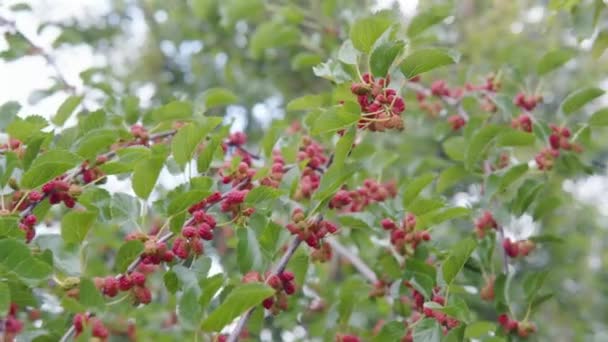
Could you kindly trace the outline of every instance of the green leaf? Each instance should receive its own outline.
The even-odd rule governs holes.
[[[219,331],[228,324],[235,318],[239,316],[249,309],[259,304],[265,299],[274,294],[275,290],[268,286],[260,283],[247,283],[239,286],[232,290],[225,300],[212,312],[206,317],[201,326],[204,331]]]
[[[536,297],[541,288],[549,275],[549,271],[536,271],[536,272],[529,274],[524,278],[523,283],[523,287],[527,302],[532,302]]]
[[[9,123],[6,128],[6,132],[12,137],[18,139],[22,141],[27,141],[28,138],[36,134],[39,134],[42,129],[48,126],[48,122],[44,118],[40,116],[29,116],[24,119],[17,117]]]
[[[277,189],[271,187],[263,186],[258,186],[253,189],[249,192],[245,198],[245,204],[249,206],[259,205],[261,203],[269,200],[273,200],[281,196],[281,191]]]
[[[195,149],[208,132],[204,130],[198,125],[195,123],[191,123],[180,128],[173,139],[172,144],[171,144],[173,156],[178,165],[183,166],[192,159]]]
[[[400,341],[405,333],[404,326],[403,322],[394,321],[383,325],[379,333],[373,339],[374,342]]]
[[[86,236],[97,216],[97,213],[92,211],[70,211],[64,215],[61,221],[61,236],[66,243],[72,243],[79,244],[84,240]]]
[[[142,199],[147,199],[152,191],[157,181],[165,161],[165,156],[153,156],[138,163],[135,167],[132,178],[132,186],[135,193]]]
[[[450,6],[434,6],[415,16],[410,23],[408,27],[407,32],[408,37],[415,37],[429,28],[439,23],[449,16],[451,10]]]
[[[137,240],[131,240],[122,244],[117,253],[116,257],[115,266],[116,270],[120,273],[124,273],[127,269],[130,264],[140,256],[144,249],[144,245],[141,241]]]
[[[604,54],[604,52],[608,47],[608,30],[601,30],[594,41],[591,53],[593,57],[593,58],[598,59]]]
[[[547,52],[541,59],[538,64],[537,69],[538,74],[542,76],[562,66],[576,55],[576,51],[569,49],[560,49]]]
[[[470,170],[474,167],[477,162],[483,155],[485,151],[491,142],[495,139],[497,135],[502,129],[501,127],[494,125],[488,125],[478,130],[475,134],[474,134],[468,147],[465,153],[465,167]]]
[[[55,115],[51,120],[54,124],[58,126],[62,126],[73,113],[74,111],[83,100],[83,96],[69,96],[61,105]]]
[[[210,195],[210,191],[200,190],[192,190],[178,195],[171,199],[168,207],[167,212],[170,216],[177,214],[185,210],[192,205],[200,201],[209,195]]]
[[[307,95],[293,99],[287,104],[286,109],[289,112],[294,111],[298,111],[314,109],[322,106],[325,101],[325,96],[321,94],[317,95]]]
[[[360,118],[360,107],[355,103],[351,101],[346,101],[343,105],[324,110],[315,121],[312,130],[312,135],[318,135],[322,133],[331,132],[343,129],[357,122]]]
[[[244,274],[252,270],[260,270],[262,265],[263,259],[259,242],[253,229],[249,228],[243,228],[237,230],[238,243],[237,248],[237,263],[238,263],[240,272]]]
[[[353,175],[352,168],[355,166],[349,165],[346,166],[342,165],[338,166],[337,164],[333,164],[325,173],[321,179],[319,187],[313,196],[313,199],[322,202],[337,191],[346,181],[349,178]]]
[[[210,142],[204,146],[203,150],[200,154],[197,160],[197,169],[200,174],[207,171],[213,160],[214,155],[221,143],[227,131],[223,130],[222,132],[217,134],[213,135]]]
[[[217,274],[205,279],[200,282],[200,287],[202,290],[202,294],[199,299],[199,305],[202,307],[206,307],[213,297],[222,286],[224,281],[223,274]]]
[[[599,110],[592,114],[588,122],[589,125],[598,127],[601,126],[608,126],[608,108],[604,108]]]
[[[352,79],[351,75],[345,70],[345,66],[339,62],[331,59],[327,60],[327,61],[314,66],[313,69],[313,73],[317,76],[339,84],[351,81]]]
[[[193,112],[192,104],[190,102],[180,101],[173,101],[153,111],[151,115],[154,120],[158,122],[161,121],[177,120],[184,119],[191,119]]]
[[[174,294],[178,291],[179,287],[179,280],[176,274],[176,273],[171,270],[168,270],[163,276],[163,282],[165,286],[165,287],[170,293]]]
[[[438,209],[442,208],[446,204],[442,200],[438,199],[431,199],[419,197],[414,201],[407,206],[406,209],[415,215],[420,216]]]
[[[412,202],[413,202],[423,189],[425,188],[435,179],[436,175],[432,173],[428,173],[414,178],[412,181],[408,182],[404,192],[403,193],[403,204],[405,208]]]
[[[8,237],[21,238],[25,237],[24,232],[18,228],[20,220],[19,216],[15,215],[9,216],[0,216],[0,237]]]
[[[391,25],[392,21],[384,15],[378,14],[377,15],[360,18],[353,23],[350,30],[350,38],[354,47],[358,50],[364,53],[369,53],[375,42]]]
[[[512,146],[526,146],[534,144],[535,140],[535,136],[534,134],[517,130],[513,130],[500,134],[497,140],[497,146],[503,147]]]
[[[236,103],[238,101],[238,97],[233,93],[229,90],[224,88],[211,88],[206,90],[203,95],[205,108],[207,109],[221,106],[224,106]]]
[[[436,225],[446,221],[461,217],[469,216],[471,214],[471,210],[467,208],[463,207],[453,207],[444,209],[430,212],[420,217],[419,218],[420,223],[425,227]]]
[[[24,171],[27,171],[38,154],[42,145],[46,139],[46,136],[42,136],[38,137],[32,137],[27,143],[27,148],[23,158],[23,167]]]
[[[296,45],[300,39],[300,32],[294,25],[290,25],[283,22],[275,21],[268,21],[258,25],[250,39],[249,50],[252,56],[256,59],[262,57],[267,49]]]
[[[529,168],[527,164],[520,164],[511,167],[506,171],[504,175],[501,179],[499,187],[499,191],[505,191],[507,188],[521,177],[526,174]]]
[[[487,336],[496,331],[496,325],[494,322],[484,321],[478,321],[470,324],[466,327],[465,334],[466,338],[474,339],[478,339]]]
[[[581,89],[571,93],[566,98],[561,104],[561,109],[565,115],[571,114],[580,109],[586,104],[591,101],[604,94],[604,90],[597,88],[591,87]]]
[[[333,163],[339,165],[343,165],[352,149],[356,135],[356,129],[351,128],[338,140],[334,154]]]
[[[443,335],[440,327],[437,322],[433,319],[429,318],[424,318],[421,322],[416,324],[414,328],[413,335],[413,341],[420,342],[440,342]]]
[[[82,162],[82,158],[70,152],[63,150],[51,150],[38,156],[33,162],[30,168],[23,176],[21,182],[22,186],[29,189],[35,188],[51,180],[72,168],[76,167]]]
[[[103,309],[105,302],[103,296],[100,290],[95,287],[94,282],[87,278],[81,278],[79,288],[79,302],[87,308]]]
[[[181,322],[185,329],[190,330],[194,330],[198,325],[202,317],[203,312],[201,306],[199,305],[197,293],[198,289],[194,287],[189,287],[191,288],[186,289],[179,300],[177,308],[177,312],[180,323]]]
[[[460,58],[459,54],[454,51],[447,50],[436,48],[424,48],[415,51],[408,55],[402,63],[400,68],[405,77],[409,79],[419,74],[441,67],[457,63]]]
[[[437,181],[435,189],[437,193],[442,193],[453,186],[461,182],[461,180],[467,177],[468,173],[465,168],[460,165],[453,165],[440,173]]]
[[[118,140],[118,132],[114,129],[94,129],[86,133],[78,143],[76,153],[84,158],[88,160],[93,160],[97,155],[106,150],[114,143]]]
[[[5,131],[6,129],[16,116],[21,108],[21,106],[18,102],[14,101],[6,102],[0,106],[0,131]]]
[[[393,63],[397,57],[403,50],[405,46],[404,42],[400,41],[394,42],[390,41],[382,44],[374,48],[371,54],[370,59],[370,67],[373,75],[379,77],[385,77],[388,73]]]
[[[476,241],[470,238],[458,242],[456,246],[452,248],[448,257],[444,262],[442,266],[442,270],[443,278],[448,285],[452,283],[452,282],[463,267],[466,262],[469,258],[471,254],[475,249],[477,245]]]
[[[7,283],[5,282],[0,282],[0,316],[5,317],[8,313],[8,312],[11,302],[10,290]]]
[[[358,59],[360,55],[359,51],[357,51],[353,45],[352,41],[349,39],[343,42],[338,52],[338,57],[337,55],[338,60],[346,64],[355,65],[357,64]]]

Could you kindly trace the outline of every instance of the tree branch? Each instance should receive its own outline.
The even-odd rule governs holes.
[[[378,279],[374,271],[360,258],[355,254],[351,252],[344,246],[333,236],[325,237],[325,242],[329,244],[338,254],[349,261],[357,271],[372,283],[377,283]]]

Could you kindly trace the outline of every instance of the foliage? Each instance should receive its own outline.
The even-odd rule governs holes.
[[[574,201],[561,185],[566,181],[602,173],[608,109],[596,106],[605,94],[598,80],[606,65],[597,62],[606,46],[605,28],[598,27],[606,5],[601,1],[551,1],[545,8],[531,2],[422,1],[417,16],[405,19],[397,9],[371,13],[362,1],[193,0],[114,2],[111,12],[95,25],[48,23],[61,29],[54,48],[83,44],[100,51],[121,49],[131,11],[140,10],[149,29],[147,41],[127,71],[114,71],[112,65],[81,72],[82,86],[72,85],[61,73],[51,54],[28,38],[10,18],[0,18],[9,47],[0,57],[11,62],[32,56],[41,57],[58,73],[51,88],[36,91],[37,96],[60,94],[66,98],[51,118],[21,113],[21,105],[13,100],[0,106],[0,127],[6,142],[0,147],[0,183],[3,187],[0,216],[0,314],[4,340],[65,341],[96,337],[102,340],[198,339],[216,341],[284,339],[287,333],[304,326],[307,340],[366,341],[509,341],[550,339],[589,340],[605,333],[607,295],[601,287],[605,272],[594,278],[587,273],[588,258],[606,257],[588,254],[606,244],[587,207],[568,205]],[[542,28],[531,24],[522,34],[503,33],[530,8],[548,13]],[[247,114],[246,133],[232,126],[231,117],[240,108],[250,113],[263,106],[262,118]],[[564,35],[590,36],[597,29],[591,51],[564,42]],[[170,53],[161,46],[185,46],[194,41],[203,46],[194,53]],[[145,105],[136,91],[146,83],[154,84],[154,100]],[[516,233],[521,216],[531,218],[536,228],[531,235]],[[576,280],[586,296],[574,296],[567,284]],[[31,11],[28,5],[14,6],[7,12]],[[117,182],[129,186],[122,192],[111,186]]]

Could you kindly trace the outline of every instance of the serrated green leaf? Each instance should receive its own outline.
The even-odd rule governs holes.
[[[248,283],[236,287],[216,309],[208,315],[201,325],[202,329],[206,331],[219,331],[237,317],[249,309],[259,304],[265,299],[275,293],[275,290],[265,284],[257,283]]]
[[[293,99],[287,104],[286,109],[289,112],[294,111],[298,111],[314,109],[322,106],[325,101],[325,97],[322,93],[318,95],[307,95]]]
[[[197,123],[191,123],[179,129],[172,141],[171,147],[173,156],[178,165],[182,167],[189,161],[192,159],[195,149],[208,132],[204,130]]]
[[[576,51],[569,49],[559,49],[550,51],[544,54],[537,66],[537,71],[540,76],[544,75],[562,66],[576,55]]]
[[[199,304],[198,299],[198,289],[191,287],[184,290],[184,292],[180,298],[178,303],[177,310],[178,317],[183,326],[187,330],[192,330],[196,329],[202,317],[202,308]]]
[[[406,207],[415,200],[422,190],[432,183],[432,182],[436,177],[436,175],[432,173],[428,173],[417,177],[407,183],[405,190],[403,193],[403,206]]]
[[[593,113],[590,118],[588,122],[589,125],[597,127],[602,126],[608,126],[608,108],[603,108]]]
[[[453,165],[440,173],[436,183],[435,189],[437,193],[442,193],[453,186],[457,184],[464,178],[468,176],[468,173],[465,168],[460,165]]]
[[[468,238],[457,243],[457,245],[451,249],[450,253],[448,257],[442,265],[442,270],[443,278],[448,285],[452,283],[452,282],[463,267],[466,262],[469,258],[471,254],[475,249],[478,243],[475,240]]]
[[[147,199],[152,191],[157,181],[165,161],[165,156],[153,156],[140,162],[135,166],[132,178],[132,186],[135,193],[142,199]]]
[[[258,186],[253,189],[249,192],[245,198],[245,204],[251,206],[258,205],[262,202],[275,199],[281,196],[281,191],[277,189],[265,186]]]
[[[64,215],[61,221],[61,236],[66,243],[72,243],[79,244],[84,240],[94,221],[97,216],[97,213],[92,211],[71,211]]]
[[[516,146],[526,146],[534,144],[535,140],[535,135],[531,133],[516,130],[513,130],[502,133],[497,139],[497,146],[503,147]]]
[[[193,108],[191,102],[181,101],[173,101],[153,111],[151,115],[154,120],[158,122],[163,121],[175,120],[186,119],[191,119],[193,112]]]
[[[474,167],[477,162],[483,155],[485,151],[491,142],[495,139],[497,135],[502,129],[501,127],[493,125],[488,125],[478,130],[473,136],[471,140],[465,153],[465,167],[470,170]]]
[[[21,238],[26,236],[23,231],[19,229],[19,225],[20,219],[16,214],[11,216],[0,216],[0,237],[8,237]]]
[[[402,63],[400,68],[405,77],[409,79],[428,71],[445,66],[457,63],[460,58],[459,54],[454,51],[447,50],[436,48],[425,48],[414,51],[406,57]]]
[[[14,119],[21,108],[21,106],[18,102],[14,101],[6,102],[0,106],[0,131],[6,130],[9,125]]]
[[[373,341],[375,342],[396,341],[400,341],[405,333],[404,326],[403,322],[394,321],[383,325],[379,333],[374,337]]]
[[[221,106],[224,106],[236,103],[238,101],[238,97],[234,93],[227,89],[223,88],[212,88],[205,91],[203,95],[204,99],[205,108],[207,109]]]
[[[202,291],[202,295],[199,299],[199,305],[202,307],[206,307],[213,297],[222,286],[224,282],[224,278],[222,274],[217,274],[205,279],[200,282],[200,287]]]
[[[35,188],[45,183],[62,174],[66,171],[77,166],[82,162],[82,158],[70,152],[63,150],[52,150],[40,155],[33,161],[29,170],[25,172],[21,180],[22,186],[29,189]]]
[[[73,113],[74,111],[83,100],[83,96],[69,96],[61,105],[56,113],[51,120],[54,124],[58,126],[62,126]]]
[[[449,16],[451,10],[450,6],[434,6],[420,13],[415,16],[410,23],[407,30],[407,34],[410,38],[418,35],[426,30],[431,27],[439,23]]]
[[[97,129],[89,131],[78,143],[76,151],[78,155],[88,160],[92,160],[99,154],[107,149],[118,140],[118,132],[113,129]]]
[[[345,128],[357,122],[360,118],[360,109],[358,105],[351,101],[347,101],[341,106],[333,107],[322,112],[314,122],[312,134],[317,135],[323,133],[337,131]]]
[[[237,248],[237,262],[239,266],[239,270],[244,274],[252,270],[261,270],[263,259],[259,242],[253,229],[247,228],[243,229],[238,229],[237,232],[238,241]]]
[[[428,318],[424,318],[422,322],[416,324],[414,328],[413,335],[413,340],[417,342],[440,342],[443,335],[440,327],[438,323],[434,319]]]
[[[392,25],[392,21],[384,15],[378,14],[377,15],[360,18],[353,23],[350,30],[350,38],[354,47],[358,50],[364,53],[369,53],[374,44],[379,37]]]
[[[482,321],[478,321],[470,324],[466,327],[465,334],[465,338],[478,339],[490,335],[496,330],[496,325],[494,322]]]
[[[121,273],[125,272],[130,264],[140,256],[144,249],[144,245],[141,241],[137,240],[131,240],[122,244],[118,251],[116,256],[115,267],[118,272]]]
[[[389,41],[382,44],[374,48],[371,54],[370,59],[370,67],[373,75],[379,77],[385,77],[388,73],[395,60],[403,50],[405,46],[405,43],[400,41],[394,42]]]
[[[567,115],[571,114],[580,109],[589,102],[603,95],[605,91],[599,88],[589,87],[572,92],[568,95],[561,104],[561,109],[563,113]]]
[[[94,282],[87,278],[81,278],[79,288],[79,302],[85,307],[90,309],[92,308],[98,310],[104,308],[105,302],[100,290],[95,287]]]

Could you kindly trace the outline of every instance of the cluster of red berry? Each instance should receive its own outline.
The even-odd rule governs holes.
[[[260,182],[262,185],[271,187],[278,188],[283,178],[284,173],[286,172],[285,165],[285,161],[279,150],[274,150],[272,154],[272,165],[270,170],[270,174],[261,179]]]
[[[170,250],[169,250],[165,242],[159,241],[155,235],[151,235],[140,232],[133,232],[135,233],[128,234],[125,238],[126,241],[135,240],[141,241],[144,245],[144,250],[141,256],[141,262],[144,264],[148,264],[157,265],[163,262],[169,262],[173,261],[175,254]]]
[[[523,257],[527,256],[532,251],[535,249],[535,244],[533,241],[529,240],[512,241],[508,238],[505,238],[502,245],[507,255],[512,258]]]
[[[511,125],[514,129],[518,129],[525,132],[531,133],[533,129],[533,125],[532,120],[530,115],[525,113],[521,113],[518,117],[513,119],[511,123]]]
[[[292,222],[287,224],[287,228],[293,235],[297,235],[301,240],[306,242],[311,247],[317,249],[321,247],[321,239],[325,237],[328,234],[333,234],[337,232],[338,228],[335,224],[325,220],[307,220],[305,215],[302,209],[296,208],[292,214]]]
[[[498,322],[506,333],[516,332],[519,337],[525,338],[536,331],[536,326],[531,322],[526,321],[520,322],[510,317],[506,314],[501,314],[498,318]]]
[[[488,230],[497,229],[498,225],[491,212],[486,210],[475,222],[475,229],[477,236],[481,239],[484,237]]]
[[[373,203],[382,202],[390,198],[394,198],[397,194],[397,187],[394,181],[384,183],[380,183],[372,179],[366,179],[364,182],[362,187],[352,190],[340,189],[334,196],[329,203],[329,207],[333,209],[339,209],[345,212],[361,212],[369,205]]]
[[[554,164],[555,160],[560,154],[560,150],[574,151],[578,153],[582,152],[582,147],[578,144],[573,143],[570,141],[571,135],[570,129],[566,127],[560,127],[552,124],[551,126],[552,133],[549,137],[549,146],[544,148],[534,157],[539,170],[551,170]]]
[[[241,161],[236,168],[232,168],[231,161],[225,161],[224,166],[220,169],[219,173],[222,178],[222,183],[227,184],[232,183],[233,187],[245,181],[251,180],[257,171],[244,161]]]
[[[296,289],[295,278],[293,273],[289,271],[284,271],[277,274],[267,274],[266,278],[266,283],[276,291],[273,296],[265,299],[262,304],[266,309],[271,311],[273,314],[277,314],[283,310],[287,310],[288,302],[287,296],[295,294]]]
[[[321,175],[324,171],[323,167],[328,161],[328,159],[321,144],[318,143],[308,136],[303,136],[297,156],[297,160],[301,162],[308,161],[305,167],[302,171],[299,186],[294,197],[297,199],[303,199],[310,198],[314,192],[320,186]]]
[[[79,186],[75,185],[71,186],[68,182],[64,180],[65,174],[47,183],[42,186],[42,190],[49,198],[50,204],[55,204],[59,203],[63,200],[64,205],[69,208],[73,208],[76,202],[75,197],[79,194],[81,190]]]
[[[527,95],[521,92],[514,97],[513,103],[518,107],[527,112],[533,111],[536,107],[543,99],[541,95]]]
[[[0,335],[2,341],[14,341],[16,336],[22,331],[23,327],[23,322],[17,318],[18,311],[18,307],[15,303],[11,303],[8,314],[0,323],[4,323],[0,326],[4,328],[0,330],[0,332],[3,332],[3,335]]]
[[[75,329],[75,337],[80,336],[86,327],[90,325],[92,330],[92,336],[102,341],[107,341],[109,336],[109,330],[105,326],[102,321],[98,318],[87,314],[76,314],[73,319],[73,325]]]
[[[312,251],[311,256],[311,260],[314,262],[320,262],[322,263],[331,260],[333,253],[333,251],[330,245],[326,243],[322,243],[320,247]]]
[[[384,131],[388,129],[393,129],[402,130],[404,127],[403,120],[400,115],[405,109],[405,103],[402,97],[398,95],[395,89],[388,88],[390,81],[390,76],[376,80],[371,74],[367,73],[362,76],[362,83],[353,83],[351,86],[351,92],[356,95],[362,112],[362,116],[358,123],[358,128],[373,131]]]
[[[29,243],[35,236],[35,232],[36,234],[34,227],[37,222],[37,218],[34,214],[29,214],[27,215],[21,219],[21,221],[19,225],[19,229],[23,231],[25,233],[26,237],[26,242]]]
[[[82,176],[82,183],[87,184],[99,180],[103,179],[104,174],[98,166],[103,164],[108,161],[106,155],[101,155],[96,159],[96,163],[92,166],[89,166],[89,163],[85,161],[81,166],[81,170],[80,172]]]
[[[220,209],[223,212],[227,212],[231,213],[233,217],[238,217],[241,215],[246,216],[250,216],[254,213],[255,209],[251,207],[245,207],[243,204],[248,193],[249,193],[249,189],[241,190],[234,189],[228,193],[223,201],[221,202]]]
[[[94,279],[96,287],[105,295],[109,297],[116,297],[120,291],[127,292],[125,291],[130,291],[132,300],[134,305],[147,304],[151,302],[152,297],[150,289],[145,286],[146,276],[143,272],[134,271],[133,273],[120,275],[118,278],[110,276],[100,278],[98,277]]]
[[[411,290],[412,308],[418,312],[420,312],[426,317],[435,319],[443,328],[443,333],[446,334],[451,329],[457,327],[460,323],[457,319],[449,316],[443,312],[424,306],[425,299],[424,295],[412,287],[413,286],[407,281],[403,284]],[[430,300],[442,306],[446,306],[445,298],[440,293],[440,287],[435,287],[432,292]],[[421,316],[412,314],[410,324],[422,318]],[[405,337],[404,341],[411,341],[411,329],[408,334],[409,338]]]
[[[141,125],[137,124],[131,126],[130,131],[134,138],[129,144],[130,145],[147,145],[149,140],[149,134],[146,128]]]
[[[231,152],[232,155],[240,157],[242,161],[246,163],[247,165],[251,165],[252,161],[252,154],[243,148],[247,141],[247,137],[245,133],[241,132],[235,132],[230,134],[226,141],[222,145],[224,152]]]
[[[413,255],[418,245],[423,241],[429,241],[431,238],[430,234],[425,230],[415,231],[416,223],[416,217],[409,212],[402,221],[400,225],[397,225],[393,220],[386,218],[381,221],[381,225],[383,229],[391,231],[390,240],[396,251],[403,255]]]
[[[203,245],[202,240],[209,241],[213,239],[213,230],[216,226],[216,219],[202,210],[197,210],[192,213],[192,219],[190,224],[183,227],[181,233],[182,236],[175,239],[174,241],[172,250],[175,255],[182,259],[188,258],[191,254],[198,255],[203,254]]]

